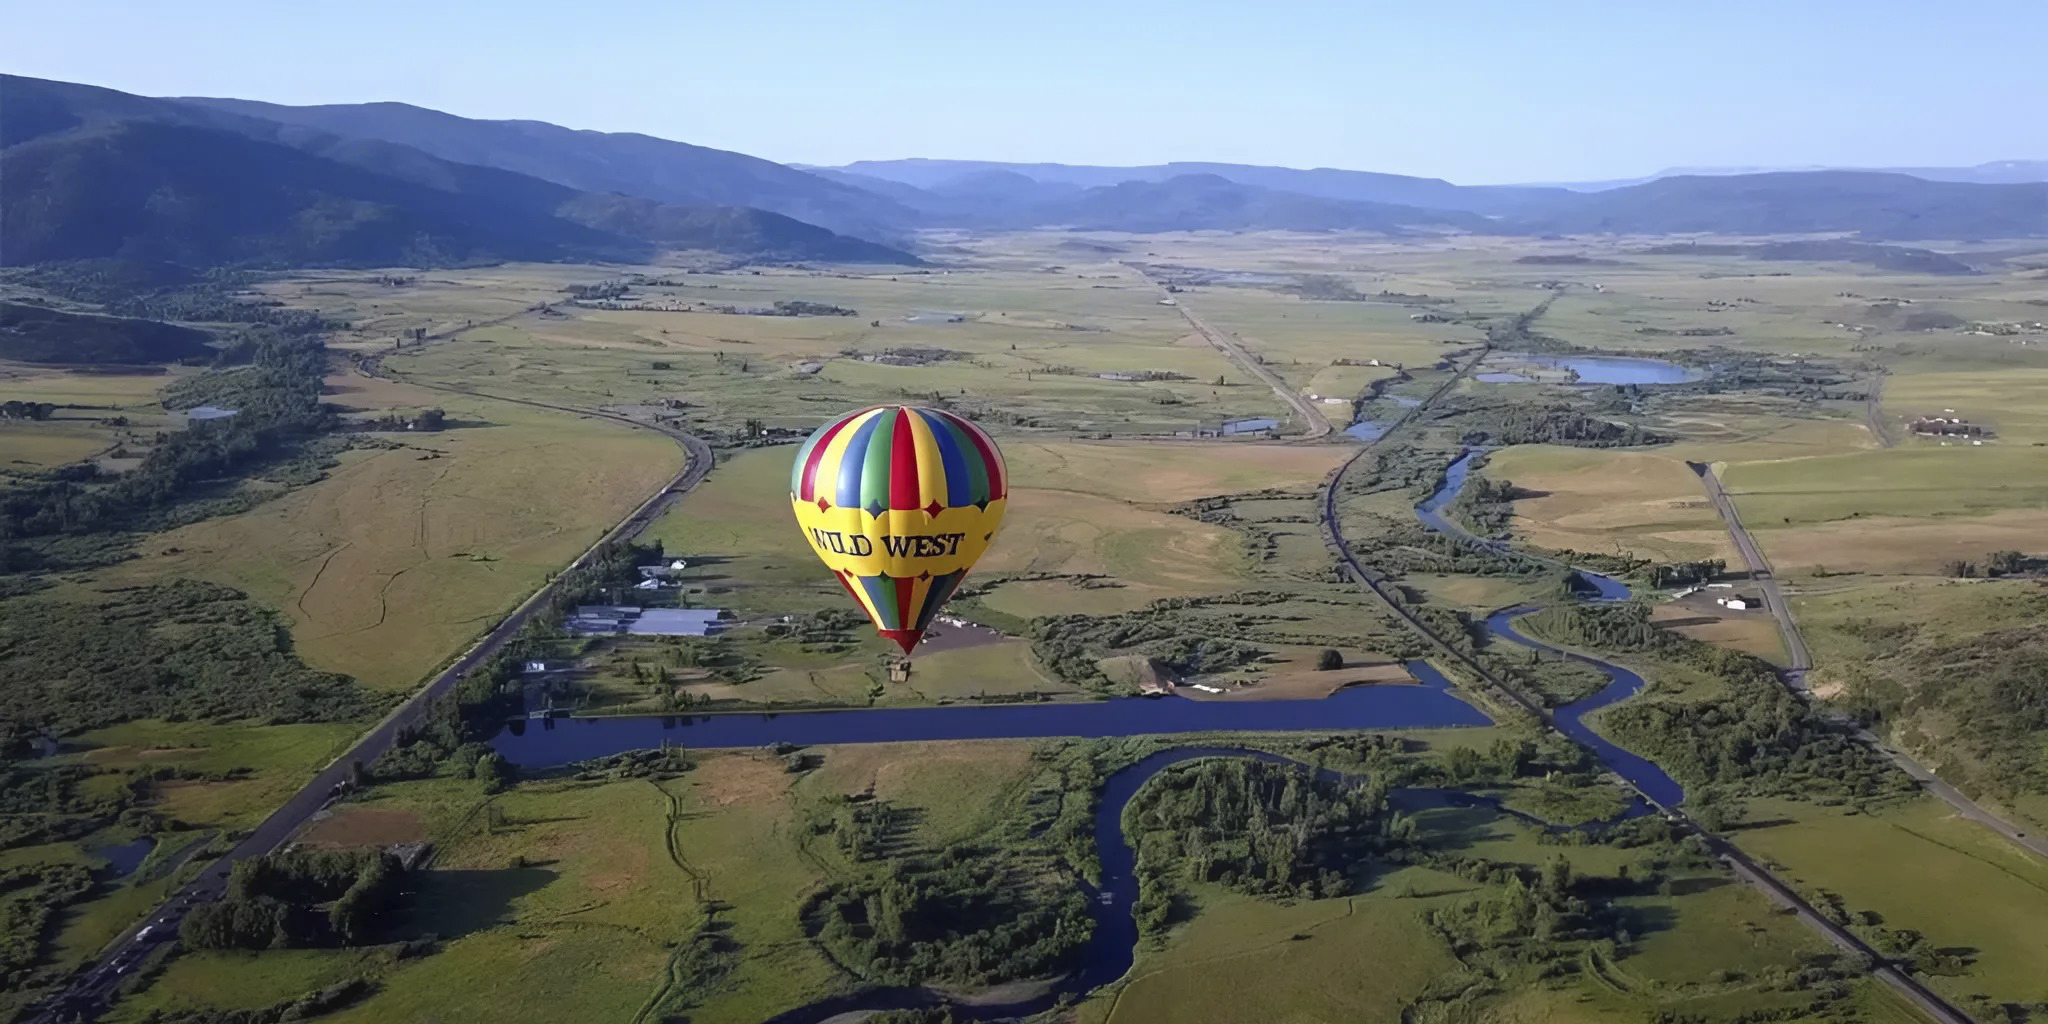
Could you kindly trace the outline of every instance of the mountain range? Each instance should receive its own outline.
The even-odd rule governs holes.
[[[1128,232],[1281,230],[1527,234],[1848,234],[1870,241],[2048,236],[2046,165],[2027,161],[1909,172],[1830,170],[1674,174],[1636,182],[1546,186],[1463,186],[1439,179],[1360,171],[1194,162],[1125,167],[926,159],[865,161],[834,168],[794,166],[640,134],[583,131],[535,121],[476,120],[400,103],[291,106],[223,98],[150,98],[84,85],[0,75],[7,117],[0,121],[0,264],[114,257],[189,265],[442,264],[499,260],[646,260],[665,249],[708,250],[748,259],[915,263],[908,240],[925,228],[1063,228]]]
[[[1644,177],[1563,183],[1551,183],[1525,187],[1559,187],[1577,191],[1598,191],[1646,183],[1664,178],[1684,176],[1731,176],[1767,173],[1839,171],[1865,171],[1906,175],[1932,181],[1986,184],[2015,184],[2048,181],[2048,160],[2004,160],[1963,167],[1895,167],[1863,168],[1816,165],[1793,167],[1727,167],[1669,168]]]
[[[648,259],[660,248],[703,249],[759,258],[916,263],[909,253],[746,205],[680,205],[645,196],[591,192],[496,165],[451,161],[398,141],[252,117],[204,104],[149,98],[88,86],[0,75],[6,110],[0,136],[0,264],[108,257],[210,264],[439,264],[505,259]],[[817,178],[821,190],[841,188]]]
[[[1478,215],[1487,219],[1478,227],[1454,217],[1404,220],[1409,225],[1430,224],[1507,234],[1700,232],[1742,234],[1846,232],[1888,240],[1960,239],[2048,234],[2048,182],[1938,180],[1897,172],[1844,170],[1677,175],[1595,190],[1558,186],[1462,186],[1438,179],[1324,168],[1308,170],[1247,165],[1178,163],[1130,167],[907,159],[811,169],[926,211],[943,211],[945,198],[966,184],[1006,180],[1016,205],[1007,210],[985,199],[976,210],[983,224],[1000,227],[1006,219],[1077,225],[1069,211],[1114,205],[1114,189],[1142,206],[1157,196],[1153,190],[1129,188],[1133,183],[1174,184],[1177,192],[1198,180],[1213,198],[1223,182],[1248,190],[1244,202],[1200,204],[1178,219],[1160,217],[1161,209],[1139,209],[1112,225],[1125,230],[1242,229],[1235,211],[1247,205],[1284,212],[1255,226],[1271,228],[1299,227],[1300,206],[1274,203],[1272,194]],[[1980,177],[2027,178],[2033,166],[2048,180],[2048,164],[2012,161],[1981,168]],[[1378,227],[1361,214],[1325,205],[1326,229]],[[1045,200],[1048,189],[1074,190],[1075,195]],[[1249,201],[1264,192],[1263,204]]]

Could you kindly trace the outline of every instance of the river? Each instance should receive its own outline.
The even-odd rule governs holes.
[[[1490,718],[1453,694],[1449,679],[1426,661],[1406,665],[1420,684],[1352,686],[1323,699],[1259,701],[1201,701],[1173,696],[1121,698],[1089,702],[694,715],[516,720],[491,741],[494,748],[521,768],[544,769],[579,760],[670,744],[697,749],[885,742],[1069,737],[1092,738],[1227,731],[1320,732],[1489,725]],[[1100,795],[1093,824],[1102,888],[1091,889],[1094,930],[1081,956],[1081,966],[1040,996],[1010,1004],[960,1004],[924,988],[875,989],[809,1004],[771,1018],[769,1024],[814,1024],[846,1012],[950,1005],[959,1019],[998,1020],[1041,1012],[1065,997],[1079,998],[1122,977],[1133,964],[1137,942],[1135,856],[1122,831],[1122,813],[1133,796],[1158,772],[1196,758],[1230,755],[1296,764],[1271,753],[1226,747],[1192,746],[1157,752],[1109,776]],[[1682,787],[1654,764],[1601,737],[1584,722],[1586,716],[1641,691],[1646,681],[1627,668],[1543,644],[1517,631],[1511,622],[1531,607],[1498,610],[1484,621],[1488,634],[1502,641],[1564,654],[1605,673],[1610,682],[1594,695],[1553,711],[1558,730],[1590,748],[1605,765],[1660,805],[1673,806],[1684,799]],[[1441,515],[1465,485],[1476,449],[1452,462],[1439,489],[1415,509],[1424,526],[1497,547],[1458,528]],[[1442,790],[1400,790],[1393,797],[1403,809],[1446,805],[1499,806],[1486,798]],[[1620,581],[1579,569],[1598,592],[1595,600],[1626,600],[1630,590]],[[1637,799],[1624,816],[1647,813],[1650,806]]]

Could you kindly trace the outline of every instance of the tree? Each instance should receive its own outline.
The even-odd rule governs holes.
[[[1329,671],[1344,668],[1344,658],[1340,651],[1326,648],[1319,652],[1317,659],[1317,669],[1324,671]]]
[[[421,412],[415,419],[414,424],[416,429],[425,430],[439,430],[444,428],[446,419],[445,412],[438,408],[430,408]]]

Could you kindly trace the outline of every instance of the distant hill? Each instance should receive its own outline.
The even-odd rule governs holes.
[[[124,120],[46,136],[0,150],[0,232],[8,240],[0,259],[9,264],[109,257],[202,265],[380,263],[432,264],[491,259],[553,260],[576,256],[634,257],[649,250],[613,235],[491,198],[448,193],[225,131]]]
[[[1565,196],[1562,188],[1514,186],[1461,186],[1439,179],[1328,168],[1304,169],[1220,163],[1186,162],[1124,167],[1043,163],[1015,163],[917,158],[901,160],[859,161],[833,170],[910,185],[923,189],[940,189],[969,176],[1000,172],[1020,176],[1040,183],[1090,188],[1111,186],[1131,181],[1161,181],[1191,175],[1210,175],[1240,184],[1322,198],[1493,214],[1516,213]]]
[[[73,313],[30,304],[0,301],[0,358],[37,363],[138,365],[176,362],[212,356],[205,331],[151,320]]]
[[[745,253],[761,258],[859,263],[917,264],[923,262],[901,250],[844,235],[765,210],[741,207],[677,206],[635,196],[581,194],[556,208],[557,214],[578,224],[646,240],[668,248]]]
[[[1520,187],[1554,187],[1580,191],[1600,191],[1681,176],[1729,176],[1795,172],[1844,171],[1902,174],[1927,180],[1983,184],[2004,184],[2048,182],[2048,160],[2005,160],[1964,167],[1899,167],[1865,168],[1814,166],[1790,167],[1730,167],[1668,168],[1643,177],[1586,181]]]
[[[543,122],[477,120],[401,103],[388,102],[311,106],[288,106],[240,99],[182,98],[179,103],[355,138],[375,139],[406,145],[445,160],[511,171],[586,192],[633,195],[675,204],[756,207],[845,233],[887,242],[916,219],[912,212],[886,197],[760,158],[637,134],[577,130]]]
[[[509,170],[448,161],[409,146],[377,139],[347,137],[205,107],[65,83],[0,75],[8,100],[0,162],[0,225],[6,232],[5,263],[114,257],[195,264],[440,264],[507,259],[646,259],[661,245],[714,249],[738,256],[915,263],[914,256],[772,215],[727,209],[678,208],[646,200],[624,204]]]
[[[1928,181],[1904,175],[1866,172],[1826,171],[1669,178],[1608,191],[1578,195],[1549,211],[1519,219],[1518,229],[1549,233],[1694,233],[1756,234],[1856,232],[1873,239],[1966,239],[2048,234],[2048,184],[1987,185]]]
[[[1022,221],[1092,230],[1112,230],[1144,233],[1193,230],[1363,230],[1393,232],[1422,227],[1485,230],[1486,219],[1462,211],[1432,210],[1392,204],[1335,200],[1243,185],[1215,175],[1183,175],[1160,182],[1134,181],[1082,191],[1068,198],[1037,205],[1018,215]]]
[[[1550,186],[1460,186],[1436,179],[1332,169],[1309,170],[1229,164],[1180,163],[1126,167],[925,159],[858,162],[822,171],[856,184],[886,181],[888,194],[942,222],[989,223],[1017,217],[1014,200],[983,194],[977,204],[944,198],[946,193],[995,175],[1026,179],[1042,187],[1110,188],[1193,176],[1312,199],[1378,203],[1442,212],[1476,213],[1493,218],[1492,224],[1473,228],[1504,233],[1690,232],[1760,234],[1848,231],[1883,239],[1970,238],[2048,234],[2048,211],[2040,197],[2045,185],[2020,180],[2047,175],[2048,165],[2018,160],[1950,171],[1957,181],[1935,181],[1903,174],[1859,171],[1741,172],[1682,175],[1572,186],[1593,192]],[[1283,221],[1297,225],[1317,208],[1303,204]],[[1094,219],[1116,221],[1098,204]],[[1148,193],[1131,189],[1121,195],[1136,200]],[[1097,192],[1097,204],[1110,202],[1114,194]],[[1320,226],[1345,227],[1341,215]],[[1013,182],[1006,191],[1013,195],[1022,190]]]

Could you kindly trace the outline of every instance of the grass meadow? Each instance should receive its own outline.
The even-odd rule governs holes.
[[[397,382],[336,375],[330,399],[354,411],[444,407],[454,428],[344,454],[326,478],[247,511],[145,539],[140,558],[69,583],[97,587],[189,575],[239,587],[285,616],[304,659],[394,693],[413,686],[681,467],[666,438],[499,397],[584,408],[668,405],[693,429],[726,438],[750,419],[801,430],[862,404],[939,399],[980,412],[1005,449],[1015,485],[1007,522],[975,580],[994,585],[957,609],[1017,633],[1036,615],[1126,613],[1163,598],[1278,592],[1281,603],[1206,610],[1259,617],[1274,660],[1251,674],[1278,689],[1323,645],[1370,664],[1393,639],[1377,605],[1331,578],[1311,495],[1352,446],[1148,441],[1145,437],[1285,411],[1269,389],[1229,363],[1126,261],[1209,273],[1178,298],[1304,393],[1351,397],[1401,364],[1414,371],[1485,339],[1480,324],[1417,321],[1419,311],[1499,319],[1554,300],[1536,330],[1575,346],[1652,355],[1708,348],[1808,356],[1886,380],[1880,417],[1900,443],[1881,449],[1855,400],[1797,401],[1730,392],[1654,405],[1672,445],[1623,451],[1524,446],[1494,452],[1485,472],[1540,493],[1518,503],[1513,536],[1536,547],[1738,561],[1686,461],[1714,463],[1775,564],[1798,586],[1822,664],[1858,656],[1827,629],[1868,595],[1819,593],[1813,570],[1860,573],[1853,586],[1935,572],[1943,560],[2007,547],[2047,554],[2043,348],[1954,328],[1910,330],[1900,309],[1947,311],[1967,321],[2038,320],[2048,288],[2011,270],[1936,279],[1863,267],[1640,252],[1654,241],[1036,232],[936,238],[957,265],[926,273],[776,269],[689,275],[673,268],[522,265],[426,272],[395,288],[368,270],[295,275],[265,285],[269,296],[351,321],[335,348],[384,357]],[[919,811],[914,841],[934,847],[987,834],[1031,795],[1032,743],[989,742],[840,748],[802,775],[762,752],[706,753],[693,773],[667,782],[530,780],[495,796],[455,778],[381,786],[355,805],[420,830],[440,848],[401,931],[441,937],[441,952],[405,961],[381,950],[181,955],[115,1018],[135,1022],[152,1010],[257,1008],[352,976],[374,977],[379,990],[332,1021],[515,1024],[572,1020],[754,1022],[852,984],[799,927],[802,899],[853,866],[805,823],[843,794],[867,792]],[[1197,916],[1076,1013],[1087,1022],[1390,1020],[1456,965],[1422,915],[1479,887],[1410,867],[1347,899],[1275,904],[1203,890]],[[1931,981],[1956,999],[2040,1001],[2048,878],[1970,826],[1925,802],[1870,816],[1808,806],[1773,809],[1739,841],[1801,882],[1977,958],[1967,975]],[[1750,890],[1705,873],[1663,896],[1629,897],[1635,941],[1575,975],[1513,987],[1485,1007],[1488,1021],[1635,1022],[1664,1011],[1716,1019],[1784,1010],[1797,999],[1748,980],[1824,949]],[[789,519],[789,446],[733,452],[648,534],[691,561],[692,598],[746,620],[846,606]],[[161,810],[205,829],[245,828],[349,740],[351,728],[142,722],[84,737],[85,757],[113,766],[252,767],[251,779],[166,784]],[[111,449],[108,414],[154,425],[161,378],[94,377],[0,366],[0,395],[93,406],[42,424],[0,424],[0,469],[27,471]],[[760,702],[869,703],[883,643],[867,639],[838,655],[758,642],[762,673],[748,684],[691,683],[703,695]],[[885,689],[882,702],[923,703],[1057,689],[1020,639],[921,656],[908,686]],[[1536,865],[1563,849],[1584,872],[1615,873],[1637,854],[1605,847],[1556,847],[1485,813],[1446,812],[1423,822],[1444,845]],[[851,307],[857,316],[792,318],[567,306],[565,288],[631,273],[666,278],[632,299],[754,307],[791,299]],[[73,957],[138,914],[153,893],[141,885],[88,905],[62,927],[58,945]],[[1514,581],[1445,575],[1407,580],[1438,604],[1474,612],[1539,596]],[[716,984],[673,985],[676,946],[714,917],[739,951]],[[1999,431],[1981,448],[1904,437],[1904,420],[1950,407]],[[1688,627],[1706,639],[1764,653],[1776,641],[1749,622]],[[1655,692],[1698,697],[1721,684],[1692,670],[1654,666]],[[1347,520],[1411,516],[1408,496],[1347,498]],[[1273,490],[1229,502],[1230,526],[1172,513],[1176,502]],[[1854,996],[1864,1020],[1912,1019],[1867,985]],[[1363,301],[1303,299],[1308,276],[1333,278]],[[1537,385],[1464,385],[1461,395],[1542,395]],[[606,692],[615,708],[645,697],[624,684]],[[419,328],[436,340],[394,350],[393,339]],[[1490,743],[1494,730],[1468,730],[1445,745]],[[1402,392],[1418,395],[1444,374],[1425,371]],[[1973,615],[1961,598],[1932,615]]]

